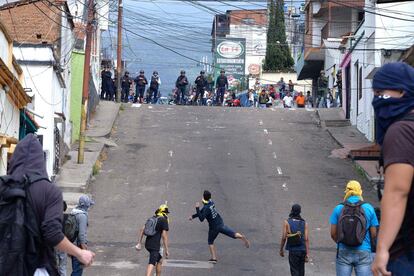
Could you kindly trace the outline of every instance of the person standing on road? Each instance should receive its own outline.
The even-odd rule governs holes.
[[[143,103],[143,100],[146,86],[148,83],[148,82],[144,74],[144,70],[140,70],[139,75],[134,79],[135,83],[136,89],[134,97],[134,102],[135,104],[138,100],[139,97],[139,103]]]
[[[289,252],[289,262],[291,274],[293,276],[305,276],[305,262],[308,262],[309,246],[308,229],[308,225],[305,221],[300,215],[301,211],[301,206],[298,204],[294,204],[289,215],[289,219],[284,221],[280,246],[280,256],[284,258],[284,247],[286,243],[286,248]]]
[[[304,108],[305,106],[305,98],[303,94],[303,92],[300,92],[296,99],[296,103],[298,108]]]
[[[180,76],[177,78],[176,83],[177,93],[176,104],[181,104],[185,103],[185,95],[187,87],[188,83],[189,84],[188,80],[186,76],[186,73],[183,69],[180,73]]]
[[[147,99],[147,103],[151,103],[156,104],[158,96],[159,91],[159,87],[161,83],[161,81],[157,71],[154,71],[152,76],[149,89],[150,89],[149,98]],[[152,100],[151,98],[152,96]]]
[[[203,198],[202,201],[204,206],[200,211],[200,205],[197,201],[196,206],[196,214],[190,216],[189,221],[193,220],[194,218],[198,218],[202,223],[206,218],[209,224],[208,241],[209,248],[211,255],[211,259],[208,261],[212,263],[217,263],[217,256],[216,249],[214,243],[215,240],[220,233],[234,239],[239,239],[243,241],[247,249],[250,247],[250,243],[246,237],[242,234],[234,231],[229,227],[224,224],[223,220],[217,211],[214,203],[211,199],[211,194],[209,191],[205,190],[203,194]]]
[[[290,92],[288,92],[286,96],[283,99],[284,107],[287,108],[292,108],[293,104],[293,97],[292,97]]]
[[[221,69],[220,74],[217,78],[216,83],[217,95],[216,102],[218,106],[222,105],[224,100],[224,96],[225,92],[228,88],[228,80],[226,75],[225,77],[225,71]]]
[[[372,103],[376,117],[376,141],[382,146],[383,166],[385,173],[384,182],[385,187],[381,202],[381,224],[377,243],[376,256],[372,268],[375,276],[384,275],[414,275],[414,68],[404,62],[387,63],[377,71],[373,78],[374,99]]]
[[[129,77],[129,73],[127,70],[121,80],[121,89],[122,87],[121,101],[127,103],[128,101],[128,100],[130,89],[132,82],[131,78]]]
[[[313,106],[313,98],[310,91],[307,91],[306,98],[306,105],[309,107],[307,108],[312,108]]]
[[[169,209],[167,205],[163,203],[155,212],[155,216],[149,219],[146,224],[141,230],[139,234],[139,240],[136,249],[141,250],[142,246],[141,246],[144,235],[146,235],[145,247],[149,254],[149,262],[147,267],[146,276],[152,276],[154,268],[155,266],[156,274],[158,276],[162,275],[161,274],[163,254],[164,252],[166,258],[170,257],[169,256],[169,251],[168,236],[169,226],[168,221]],[[161,249],[161,237],[163,241],[164,250]]]
[[[87,238],[88,216],[88,212],[90,208],[95,203],[86,195],[82,195],[79,199],[78,205],[72,210],[71,215],[75,215],[78,226],[78,235],[74,243],[80,248],[84,250],[88,249],[87,242],[88,244]],[[72,272],[71,276],[81,276],[83,273],[83,267],[81,262],[74,256],[72,256]]]
[[[205,72],[203,71],[201,71],[199,76],[197,77],[195,81],[196,87],[196,93],[194,98],[193,100],[195,104],[199,98],[202,105],[202,101],[207,84],[207,80],[205,77]]]
[[[266,108],[270,98],[269,99],[269,95],[267,94],[265,89],[263,89],[260,94],[258,99],[260,108]]]
[[[346,186],[344,201],[335,207],[330,218],[331,230],[331,237],[337,244],[336,271],[336,276],[351,276],[354,268],[356,276],[368,276],[372,275],[371,269],[372,257],[371,242],[376,239],[377,232],[377,228],[379,224],[374,209],[372,205],[363,201],[361,184],[357,181],[351,179]]]

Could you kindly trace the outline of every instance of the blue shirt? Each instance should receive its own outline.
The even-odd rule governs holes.
[[[371,251],[371,241],[369,227],[378,227],[379,225],[378,220],[376,216],[375,211],[371,204],[366,203],[362,205],[364,211],[367,222],[366,229],[367,227],[366,235],[363,242],[360,246],[354,247],[347,246],[341,243],[338,244],[339,249],[359,250],[364,251]],[[330,217],[330,225],[337,225],[340,214],[342,209],[345,205],[340,204],[335,207],[331,216]],[[347,201],[351,203],[355,203],[361,200],[358,196],[350,196]]]

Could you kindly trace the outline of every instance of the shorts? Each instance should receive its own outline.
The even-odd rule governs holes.
[[[236,233],[229,227],[225,225],[222,225],[214,228],[210,228],[208,234],[208,243],[209,245],[213,245],[215,240],[217,237],[219,233],[223,234],[231,238],[236,239]]]
[[[156,266],[156,265],[158,262],[159,264],[162,259],[162,257],[159,250],[148,250],[149,252],[149,260],[148,264],[152,264],[152,265]]]

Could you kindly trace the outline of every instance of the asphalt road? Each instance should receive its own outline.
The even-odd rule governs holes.
[[[86,275],[144,275],[148,258],[147,251],[138,252],[134,250],[138,230],[159,205],[167,201],[170,208],[170,259],[164,270],[164,275],[290,275],[287,257],[281,258],[278,253],[282,221],[288,216],[292,203],[302,204],[303,215],[310,227],[311,261],[306,267],[306,275],[334,275],[335,245],[329,238],[329,215],[336,204],[342,200],[344,187],[349,178],[363,181],[349,161],[329,157],[332,150],[338,147],[326,131],[316,125],[315,111],[299,110],[268,109],[264,110],[237,108],[173,106],[152,106],[144,105],[138,108],[126,106],[119,116],[112,139],[119,145],[108,149],[108,157],[90,189],[97,203],[90,212],[89,225],[90,248],[98,254],[94,266],[86,270]],[[246,234],[252,244],[250,249],[244,248],[241,242],[220,235],[216,242],[219,261],[213,268],[206,261],[210,258],[207,243],[208,224],[195,221],[190,222],[188,218],[194,211],[194,203],[200,200],[203,189],[208,189],[212,192],[215,203],[226,224],[238,231]],[[365,185],[365,200],[375,202],[375,193]]]

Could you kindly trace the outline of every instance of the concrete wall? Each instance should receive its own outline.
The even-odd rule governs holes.
[[[19,133],[20,113],[19,109],[14,106],[9,100],[3,88],[0,85],[0,133],[3,135],[13,137],[19,140]]]
[[[79,139],[81,107],[82,93],[84,61],[85,57],[83,52],[74,51],[72,54],[72,59],[71,63],[72,69],[72,85],[70,101],[70,120],[72,127],[72,143]]]

